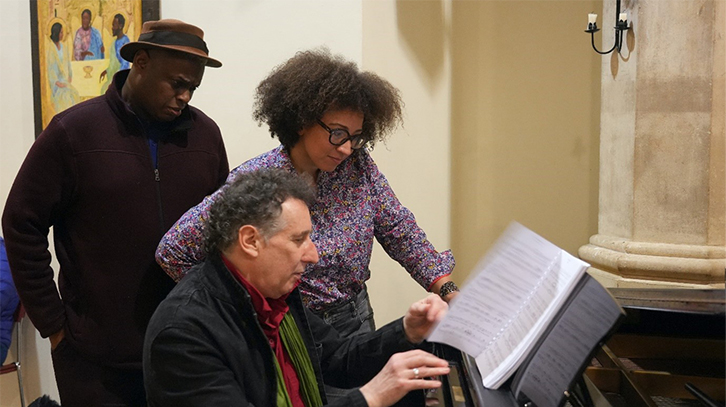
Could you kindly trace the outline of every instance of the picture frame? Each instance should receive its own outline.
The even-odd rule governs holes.
[[[80,102],[103,94],[111,82],[114,73],[131,65],[119,57],[116,51],[127,42],[136,40],[145,21],[158,20],[160,16],[159,0],[30,0],[34,117],[36,138],[56,114]]]

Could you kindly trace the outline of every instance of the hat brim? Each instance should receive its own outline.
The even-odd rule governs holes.
[[[208,56],[202,51],[193,47],[174,45],[161,45],[153,43],[141,41],[134,42],[130,42],[121,47],[119,52],[122,58],[129,62],[133,62],[133,59],[137,51],[144,49],[162,49],[186,53],[190,54],[205,60],[205,66],[214,68],[218,68],[222,66],[221,62]]]

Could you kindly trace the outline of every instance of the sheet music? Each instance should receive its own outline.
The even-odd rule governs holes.
[[[512,223],[479,265],[452,304],[447,316],[436,326],[428,341],[441,342],[453,346],[475,357],[485,387],[496,388],[511,375],[566,297],[587,265],[518,223]]]
[[[589,354],[617,321],[623,311],[606,289],[590,276],[586,276],[586,283],[564,312],[535,354],[515,379],[514,395],[520,398],[522,393],[536,405],[547,406],[558,406],[562,400],[563,394],[588,359]]]

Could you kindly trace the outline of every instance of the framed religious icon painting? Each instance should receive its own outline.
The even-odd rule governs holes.
[[[120,57],[119,50],[124,44],[137,39],[144,21],[159,19],[159,0],[30,0],[35,122],[36,137],[48,124],[54,115],[80,102],[103,94],[110,84],[115,73],[130,67],[130,63]]]

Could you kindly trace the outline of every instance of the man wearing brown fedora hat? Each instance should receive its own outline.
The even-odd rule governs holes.
[[[141,364],[144,333],[152,313],[174,284],[155,262],[153,254],[160,238],[186,210],[217,189],[228,175],[228,161],[218,126],[201,111],[188,105],[196,88],[200,85],[205,67],[219,67],[222,63],[210,57],[200,28],[176,20],[145,22],[138,40],[121,47],[120,56],[133,63],[131,69],[118,72],[104,95],[74,106],[56,115],[31,148],[9,194],[1,221],[14,280],[27,313],[42,336],[50,338],[55,375],[63,406],[145,405]],[[53,227],[55,252],[60,267],[56,289],[47,232]]]

